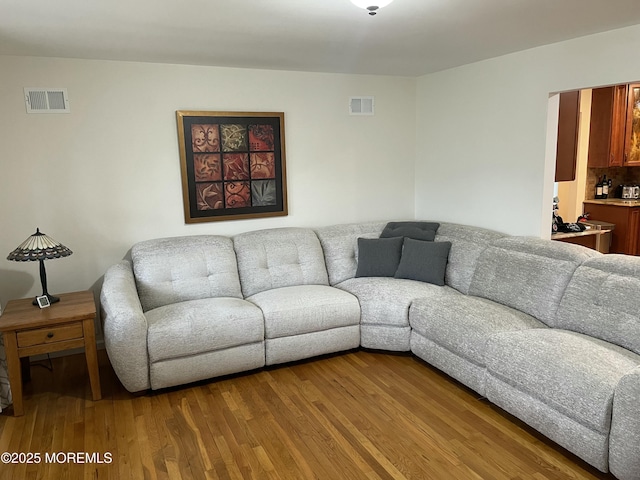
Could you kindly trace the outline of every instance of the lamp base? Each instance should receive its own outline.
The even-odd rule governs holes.
[[[49,301],[49,304],[52,304],[60,301],[60,297],[56,297],[47,293],[48,294],[42,295],[47,297]],[[33,300],[32,305],[37,306],[39,306],[38,300],[36,300],[40,297],[37,297]]]

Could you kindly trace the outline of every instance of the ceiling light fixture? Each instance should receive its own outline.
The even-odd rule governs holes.
[[[378,10],[390,4],[394,0],[350,0],[353,4],[368,11],[370,16],[376,15]]]

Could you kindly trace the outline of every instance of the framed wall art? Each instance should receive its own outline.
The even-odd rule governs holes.
[[[180,154],[185,222],[191,223],[279,216],[287,216],[287,203],[284,128],[284,112],[225,112],[177,111],[178,134]]]

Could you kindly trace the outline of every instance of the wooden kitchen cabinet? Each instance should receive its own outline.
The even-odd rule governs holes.
[[[627,109],[628,85],[617,85],[609,87],[596,88],[592,90],[592,101],[589,140],[588,167],[597,168],[602,168],[618,166],[623,166],[624,162],[625,138],[625,131],[627,123]]]
[[[578,136],[579,118],[579,103],[580,91],[560,93],[558,126],[555,179],[556,182],[575,180],[576,171]]]
[[[626,111],[625,136],[623,165],[627,166],[640,166],[640,84],[629,84],[628,89]]]
[[[584,207],[584,211],[590,214],[589,219],[594,220],[603,221],[615,224],[615,228],[612,232],[610,253],[618,253],[632,255],[640,255],[640,206],[628,206],[600,204],[585,202]]]

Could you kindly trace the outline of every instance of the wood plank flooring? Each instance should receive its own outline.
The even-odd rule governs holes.
[[[40,464],[0,464],[0,479],[289,479],[293,480],[392,479],[511,479],[516,480],[613,479],[594,469],[491,404],[476,398],[476,394],[410,355],[358,351],[138,396],[131,395],[120,385],[102,350],[100,356],[103,401],[91,402],[89,380],[82,354],[53,359],[53,372],[41,366],[32,366],[32,381],[25,386],[25,416],[14,418],[10,408],[0,414],[0,452],[40,453]],[[70,453],[84,452],[95,457],[81,459],[87,463],[68,462]],[[53,453],[61,463],[46,461]]]

